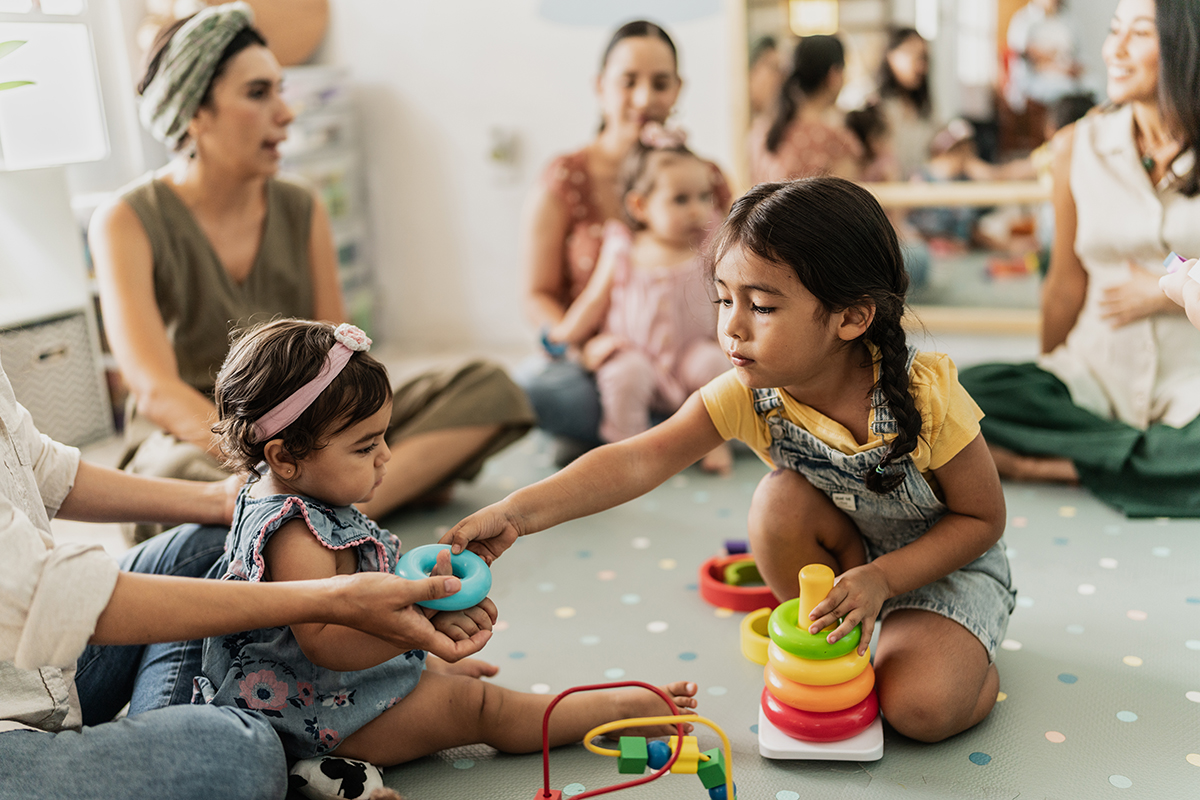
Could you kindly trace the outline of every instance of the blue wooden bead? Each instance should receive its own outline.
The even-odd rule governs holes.
[[[648,744],[648,764],[651,769],[658,770],[665,766],[669,760],[672,752],[669,746],[664,741],[650,741]]]
[[[708,790],[709,797],[713,800],[726,800],[726,785],[723,783]],[[733,787],[736,800],[736,783]]]

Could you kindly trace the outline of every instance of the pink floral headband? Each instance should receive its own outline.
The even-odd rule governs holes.
[[[641,131],[639,139],[642,145],[655,150],[680,148],[686,145],[687,134],[682,130],[676,128],[670,129],[657,122],[649,122],[644,125]]]
[[[342,371],[355,352],[368,352],[373,341],[360,329],[344,322],[334,330],[336,342],[330,350],[318,375],[265,414],[254,423],[255,442],[265,442],[287,427],[302,414]]]

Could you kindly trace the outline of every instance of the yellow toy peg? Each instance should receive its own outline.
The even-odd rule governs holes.
[[[799,573],[800,591],[798,613],[798,619],[802,630],[807,631],[812,622],[810,616],[813,609],[825,599],[834,585],[834,573],[832,569],[824,564],[815,563],[804,566]],[[827,627],[823,632],[832,631],[834,626]]]

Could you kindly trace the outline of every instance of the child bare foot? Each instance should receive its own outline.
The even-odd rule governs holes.
[[[700,467],[703,471],[723,476],[731,475],[733,464],[733,454],[729,443],[723,443],[703,457],[700,463]]]
[[[492,677],[498,673],[500,667],[479,659],[467,658],[453,663],[447,662],[431,654],[427,654],[426,666],[428,670],[449,675],[460,675],[473,678]]]
[[[623,690],[617,700],[622,718],[661,716],[671,713],[659,695],[644,689],[632,688]],[[693,714],[698,703],[695,697],[697,684],[685,681],[678,681],[659,687],[663,691],[671,698],[678,712],[684,714]],[[610,738],[616,739],[623,735],[647,737],[677,735],[675,725],[664,725],[617,730],[605,734]],[[690,733],[694,727],[689,723],[684,723],[685,733]]]

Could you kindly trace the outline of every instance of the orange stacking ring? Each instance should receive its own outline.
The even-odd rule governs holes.
[[[827,742],[843,740],[858,734],[872,723],[878,714],[879,708],[876,692],[870,692],[863,701],[848,709],[825,713],[803,711],[785,705],[764,688],[761,698],[762,709],[767,719],[781,731],[793,738],[813,742]]]
[[[832,712],[847,709],[860,703],[873,689],[875,678],[873,669],[870,664],[857,676],[844,683],[820,686],[809,685],[796,682],[783,677],[769,663],[764,670],[764,678],[767,690],[776,698],[784,704],[800,710],[814,712]]]
[[[856,650],[836,658],[824,660],[808,660],[789,654],[772,641],[768,645],[768,661],[781,676],[798,683],[819,686],[825,686],[847,682],[862,673],[869,664],[870,648],[861,657]]]

